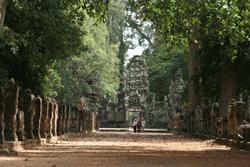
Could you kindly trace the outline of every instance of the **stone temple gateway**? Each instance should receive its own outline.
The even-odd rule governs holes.
[[[137,55],[130,59],[130,60],[125,71],[125,97],[127,120],[130,125],[131,123],[134,118],[140,119],[145,116],[144,115],[146,104],[146,100],[148,96],[149,91],[149,87],[148,76],[146,65],[144,58],[141,56]]]
[[[130,59],[124,71],[122,82],[120,84],[120,89],[118,90],[117,99],[119,99],[115,102],[107,102],[103,103],[100,112],[100,126],[104,128],[126,128],[132,125],[132,119],[138,119],[145,118],[146,124],[146,128],[167,128],[168,114],[175,111],[174,108],[170,108],[168,104],[168,100],[162,101],[155,101],[155,93],[149,91],[149,84],[148,73],[146,63],[143,56],[137,55]],[[166,95],[165,99],[168,99]]]

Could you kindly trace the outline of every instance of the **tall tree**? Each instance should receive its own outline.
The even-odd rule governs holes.
[[[127,18],[126,7],[126,2],[123,0],[119,0],[115,1],[112,1],[109,6],[109,8],[107,12],[107,25],[109,33],[108,38],[108,42],[111,44],[119,44],[119,50],[118,55],[120,62],[120,70],[121,78],[123,73],[125,60],[126,53],[130,46],[128,45],[130,45],[127,40],[127,38],[125,32],[128,26],[127,24],[128,16]]]
[[[187,43],[184,39],[182,42],[178,42],[178,44],[174,42],[170,42],[160,33],[156,30],[154,39],[151,45],[149,45],[149,49],[145,50],[143,55],[145,58],[148,70],[149,78],[149,88],[150,92],[154,92],[157,100],[161,100],[162,101],[165,95],[166,96],[169,92],[169,88],[171,80],[173,79],[176,72],[176,71],[181,70],[184,75],[186,80],[187,76],[187,56],[184,56],[187,54],[185,50],[179,49],[181,48],[185,48],[187,44]]]
[[[81,45],[81,39],[84,33],[80,26],[85,20],[85,15],[86,11],[92,16],[104,21],[107,8],[107,1],[83,1],[59,0],[51,0],[41,1],[37,0],[30,2],[19,0],[9,0],[6,10],[5,27],[3,32],[0,37],[0,57],[1,71],[2,69],[7,72],[7,77],[14,77],[24,89],[28,87],[37,92],[42,94],[46,79],[46,75],[48,75],[52,65],[54,64],[55,60],[63,59],[75,54]]]
[[[4,22],[5,15],[6,5],[6,0],[0,0],[0,27],[3,26]]]
[[[110,43],[108,39],[109,33],[106,23],[97,23],[95,19],[86,16],[85,22],[82,26],[86,34],[82,38],[82,47],[77,54],[72,57],[66,59],[57,63],[57,70],[61,79],[62,87],[56,87],[60,90],[57,89],[60,99],[64,99],[68,101],[74,102],[83,96],[88,96],[88,94],[94,91],[101,97],[106,97],[107,99],[114,100],[115,98],[119,83],[119,68],[118,49],[119,41]]]
[[[208,57],[214,58],[213,63],[220,65],[221,82],[220,87],[221,91],[220,96],[220,110],[221,116],[226,116],[226,108],[228,100],[236,96],[235,74],[238,72],[232,71],[238,68],[240,61],[249,59],[246,53],[246,50],[242,52],[242,47],[249,43],[249,23],[250,5],[249,0],[245,1],[240,0],[232,1],[227,0],[223,1],[212,1],[208,0],[202,1],[175,1],[171,0],[155,1],[138,1],[130,0],[131,6],[138,14],[138,15],[146,20],[151,20],[157,29],[161,30],[166,36],[173,35],[176,37],[182,36],[190,41],[189,53],[190,57],[190,74],[191,79],[196,79],[196,81],[191,83],[195,89],[202,88],[203,80],[201,77],[204,72],[199,70],[198,68],[203,65],[198,62],[193,62],[193,57],[190,55],[197,55],[199,61],[206,62],[200,59]],[[193,91],[190,87],[189,92],[197,95],[199,101],[201,100],[197,91]],[[197,103],[195,98],[190,98],[190,102],[193,106]],[[199,56],[195,53],[202,53],[204,56]],[[212,56],[211,53],[217,53],[217,56]],[[191,74],[196,71],[195,75]],[[199,85],[195,85],[196,82]]]

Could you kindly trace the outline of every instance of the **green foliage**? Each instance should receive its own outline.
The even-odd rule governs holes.
[[[220,72],[222,67],[227,64],[236,65],[240,72],[239,79],[239,90],[246,88],[246,85],[249,85],[249,76],[247,75],[250,71],[246,64],[249,59],[250,40],[249,36],[250,32],[250,0],[237,0],[233,1],[227,0],[214,1],[208,0],[201,1],[187,0],[180,1],[176,0],[165,0],[157,1],[151,0],[147,1],[139,0],[129,0],[131,10],[135,11],[138,17],[146,20],[150,20],[158,32],[168,39],[173,35],[173,40],[185,39],[194,40],[198,43],[201,49],[197,57],[201,62],[201,72],[198,76],[202,87],[204,97],[214,100],[218,100],[221,74]],[[193,31],[195,27],[197,30]],[[247,76],[244,78],[241,76]]]
[[[62,81],[62,79],[58,72],[55,68],[55,64],[51,65],[47,71],[47,73],[42,80],[43,81],[42,84],[43,95],[46,97],[56,97],[58,96],[58,92],[56,90],[62,89],[63,87],[61,79]]]
[[[109,34],[106,24],[102,23],[96,24],[96,22],[93,18],[86,17],[86,20],[82,27],[85,31],[86,35],[81,38],[83,47],[80,50],[76,55],[61,62],[57,63],[57,68],[62,79],[63,88],[59,89],[59,98],[67,100],[73,102],[79,99],[80,97],[85,96],[94,91],[98,92],[99,96],[111,98],[115,98],[117,89],[119,84],[119,60],[117,56],[118,52],[118,44],[109,44],[107,38]]]
[[[148,68],[150,88],[150,92],[155,92],[156,94],[156,99],[159,100],[163,100],[163,97],[167,95],[169,91],[169,85],[175,74],[178,69],[181,69],[183,73],[185,78],[187,78],[187,60],[185,56],[183,56],[187,54],[185,52],[186,42],[182,40],[182,44],[169,42],[164,38],[163,39],[161,34],[157,34],[157,35],[152,46],[151,47],[151,51],[149,50],[145,52],[145,56],[146,62]]]
[[[22,0],[9,0],[7,5],[5,21],[3,31],[0,35],[0,63],[1,71],[7,74],[1,77],[5,78],[6,77],[13,77],[20,84],[22,88],[31,88],[36,93],[55,96],[55,92],[50,92],[52,85],[58,83],[60,78],[51,81],[47,78],[58,78],[56,72],[53,72],[53,63],[57,60],[64,59],[76,54],[82,43],[82,36],[84,35],[84,31],[80,25],[85,22],[85,16],[86,10],[91,16],[96,17],[100,20],[103,20],[107,9],[107,1],[92,1],[84,0],[80,1],[68,0],[47,0],[43,1],[37,0],[30,2]]]
[[[124,0],[115,0],[117,1],[112,1],[110,4],[109,9],[107,12],[107,25],[109,33],[108,38],[108,42],[111,44],[119,44],[119,50],[118,55],[120,62],[119,64],[120,68],[120,74],[124,73],[123,72],[126,53],[129,47],[129,43],[127,41],[125,33],[127,27],[127,19],[126,8],[126,4]]]

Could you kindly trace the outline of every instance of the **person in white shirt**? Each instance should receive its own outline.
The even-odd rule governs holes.
[[[134,128],[134,133],[136,133],[137,125],[137,120],[135,118],[132,124],[133,130]]]

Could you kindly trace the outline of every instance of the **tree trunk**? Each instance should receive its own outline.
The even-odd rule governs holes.
[[[192,111],[196,105],[201,105],[201,96],[198,89],[196,87],[195,89],[195,84],[193,80],[193,78],[196,74],[200,72],[200,61],[196,58],[195,57],[196,54],[200,49],[198,42],[196,39],[197,34],[198,32],[198,28],[197,26],[193,26],[192,29],[192,37],[189,43],[189,68],[188,66],[189,70],[189,111]]]
[[[227,116],[228,110],[227,112],[229,101],[233,98],[235,98],[236,94],[236,77],[237,69],[234,64],[227,64],[222,67],[221,84],[221,88],[219,103],[220,104],[219,109],[219,113],[221,117],[227,117]]]
[[[6,0],[0,0],[0,27],[2,27],[4,23],[5,14],[6,6]]]
[[[0,87],[0,144],[2,144],[4,140],[4,116],[5,108],[4,95],[4,91],[2,87]]]

